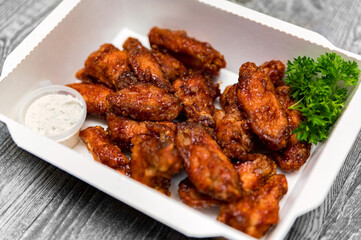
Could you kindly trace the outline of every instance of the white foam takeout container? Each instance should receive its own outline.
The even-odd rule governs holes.
[[[251,237],[216,220],[217,209],[202,211],[195,210],[181,203],[177,196],[177,183],[183,176],[178,177],[172,181],[173,198],[167,197],[93,160],[83,143],[79,143],[74,149],[67,148],[26,128],[16,120],[21,99],[30,92],[36,89],[39,83],[49,79],[55,84],[67,84],[75,81],[74,73],[82,67],[86,57],[103,43],[110,42],[120,47],[128,36],[136,36],[148,47],[146,35],[152,26],[174,29],[185,29],[189,35],[210,43],[226,57],[227,69],[221,71],[219,79],[222,83],[222,88],[237,81],[238,70],[242,63],[249,61],[259,64],[272,59],[278,59],[284,62],[300,55],[316,57],[327,52],[336,52],[348,60],[355,60],[361,67],[361,57],[337,48],[321,36],[315,33],[223,0],[184,0],[180,1],[158,0],[137,0],[129,1],[123,0],[89,1],[65,0],[6,58],[0,84],[0,120],[6,124],[15,143],[20,147],[146,214],[188,236],[197,237],[223,237],[231,239],[252,239]],[[297,173],[287,174],[289,191],[281,203],[279,223],[269,233],[265,238],[270,239],[281,239],[286,235],[296,218],[320,205],[326,196],[352,145],[359,132],[361,125],[361,92],[358,84],[352,91],[346,108],[326,142],[316,147],[306,165]],[[101,121],[87,119],[84,127],[96,124],[105,125]]]

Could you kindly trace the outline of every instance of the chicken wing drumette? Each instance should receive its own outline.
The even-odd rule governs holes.
[[[156,58],[153,56],[152,51],[144,47],[137,39],[133,38],[129,38],[123,43],[123,48],[128,52],[129,56],[129,62],[135,74],[140,82],[151,83],[155,86],[162,88],[170,92],[172,91],[172,86],[163,71]]]
[[[296,134],[292,134],[286,148],[277,152],[272,152],[276,162],[281,169],[285,171],[296,171],[306,162],[310,155],[311,144],[305,142],[301,142],[297,139]],[[289,125],[289,131],[292,132],[303,120],[302,114],[297,110],[288,108],[294,104],[294,102],[290,95],[290,90],[289,86],[279,86],[276,90],[278,97],[287,117]]]
[[[266,234],[270,227],[278,222],[279,202],[286,193],[288,188],[286,177],[283,175],[274,175],[267,180],[265,185],[258,190],[249,195],[244,197],[238,201],[221,205],[220,212],[218,218],[218,220],[230,226],[246,233],[254,237],[259,238]]]
[[[89,81],[101,83],[109,88],[116,90],[121,89],[128,86],[138,82],[138,81],[132,72],[129,65],[128,56],[127,52],[121,51],[117,48],[111,44],[103,44],[98,50],[90,54],[85,63],[85,67],[77,72],[76,75],[77,78],[84,81],[89,82]]]
[[[239,71],[239,86],[237,91],[238,103],[244,112],[248,122],[253,132],[258,135],[261,141],[269,148],[273,150],[279,150],[286,147],[289,137],[288,121],[278,98],[273,84],[268,75],[267,75],[253,63],[248,62],[242,65]]]
[[[81,131],[79,135],[82,140],[86,145],[88,149],[92,154],[95,160],[100,162],[126,175],[130,175],[129,160],[124,153],[122,153],[120,148],[112,142],[108,136],[107,132],[100,126],[90,127]]]
[[[133,178],[167,195],[170,195],[169,189],[171,177],[176,174],[182,169],[183,165],[182,159],[179,154],[175,146],[175,131],[176,125],[170,122],[162,124],[148,122],[146,126],[150,133],[146,135],[138,135],[132,138],[132,143],[134,146],[132,149],[130,169]]]
[[[215,98],[219,95],[219,90],[218,86],[211,82],[206,79],[202,74],[198,73],[190,73],[176,80],[173,85],[175,92],[175,96],[179,98],[182,101],[186,115],[189,121],[193,122],[200,123],[205,126],[214,127],[213,113],[215,108],[213,103]]]
[[[218,75],[220,68],[224,68],[226,65],[226,63],[223,56],[217,51],[208,43],[199,41],[195,39],[188,36],[185,31],[173,31],[166,29],[162,29],[155,27],[150,30],[148,35],[150,44],[153,49],[162,50],[167,50],[171,55],[175,57],[179,60],[184,63],[189,67],[193,69],[199,70],[205,73],[213,75],[213,76]]]
[[[89,83],[74,83],[72,84],[67,84],[67,86],[72,88],[79,92],[85,100],[87,108],[87,113],[101,118],[105,118],[107,110],[106,101],[106,96],[113,92],[112,90],[102,85]]]
[[[134,119],[140,120],[163,121],[170,121],[177,118],[183,107],[180,104],[180,100],[171,94],[166,92],[165,90],[146,83],[139,83],[110,94],[106,97],[107,107],[113,112],[124,116],[128,116]]]
[[[199,191],[212,197],[218,200],[229,201],[235,201],[241,197],[241,191],[238,173],[237,172],[230,161],[216,142],[201,125],[193,123],[182,123],[177,125],[176,144],[178,149],[183,159],[187,174],[190,180]]]

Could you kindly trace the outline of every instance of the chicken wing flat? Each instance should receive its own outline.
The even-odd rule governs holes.
[[[246,120],[237,109],[230,111],[227,114],[225,111],[216,109],[214,116],[214,118],[216,125],[215,129],[216,133],[216,137],[217,141],[222,148],[225,155],[230,158],[239,160],[243,161],[247,159],[248,152],[252,150],[253,145],[252,138],[252,134]]]
[[[213,86],[209,85],[214,83],[209,81],[199,73],[193,73],[186,75],[181,78],[176,80],[173,85],[175,91],[174,95],[182,101],[186,115],[189,121],[193,122],[200,123],[205,126],[214,127],[213,113],[215,108],[213,103],[219,92],[218,87]]]
[[[150,122],[146,124],[151,134],[147,135],[138,135],[132,138],[132,143],[134,146],[132,149],[132,158],[130,166],[132,177],[138,181],[143,183],[167,195],[171,195],[168,189],[171,177],[179,172],[183,167],[183,162],[175,146],[175,124],[170,122],[166,124],[150,123]]]
[[[276,170],[277,166],[272,158],[267,155],[261,154],[249,154],[246,162],[238,163],[235,166],[240,176],[241,184],[243,190],[248,194],[249,194],[262,187],[265,183],[267,179],[276,174]]]
[[[217,206],[221,205],[221,201],[216,200],[209,196],[198,191],[188,178],[186,178],[179,183],[179,187],[178,190],[179,196],[182,202],[194,208],[207,208]]]
[[[305,142],[301,142],[297,140],[296,134],[292,134],[286,148],[277,152],[272,152],[276,162],[281,169],[285,171],[296,171],[306,162],[310,155],[311,144]],[[290,95],[290,90],[289,86],[279,86],[276,90],[281,104],[286,114],[289,124],[289,129],[291,133],[300,123],[303,119],[301,112],[293,109],[289,109],[290,106],[294,105],[294,102]]]
[[[123,154],[118,146],[111,142],[106,131],[100,126],[95,127],[90,127],[81,131],[80,131],[79,135],[82,140],[86,145],[88,149],[92,154],[95,160],[116,170],[124,174],[129,176],[130,174],[129,164],[129,160],[124,153]]]
[[[139,122],[129,118],[123,116],[119,116],[113,113],[107,112],[106,119],[108,127],[107,131],[111,140],[115,142],[125,150],[130,150],[131,146],[131,139],[135,136],[150,133],[146,126],[146,122]]]
[[[187,36],[186,31],[173,31],[166,29],[161,29],[157,27],[153,27],[150,31],[148,35],[150,44],[153,49],[163,50],[167,50],[171,55],[175,57],[186,65],[190,68],[199,70],[205,73],[210,74],[214,76],[218,75],[220,69],[225,67],[226,63],[223,56],[217,51],[208,43],[199,41],[193,38]]]
[[[98,50],[90,54],[85,63],[85,67],[79,71],[76,75],[79,79],[87,81],[92,80],[103,84],[108,87],[116,90],[121,89],[128,86],[138,82],[138,81],[133,74],[129,66],[128,55],[126,51],[121,51],[117,48],[111,44],[103,44]]]
[[[107,105],[110,110],[115,113],[130,117],[134,119],[140,120],[163,121],[170,121],[177,118],[182,109],[179,99],[168,93],[165,90],[146,83],[139,83],[110,94],[106,98]]]
[[[274,175],[269,178],[264,186],[257,191],[247,196],[236,202],[221,205],[220,212],[218,220],[228,225],[254,237],[259,238],[265,235],[271,226],[277,223],[279,218],[278,211],[279,213],[279,202],[286,193],[288,188],[286,177],[283,175]]]
[[[183,159],[187,174],[190,180],[199,191],[212,197],[218,200],[229,201],[235,201],[241,197],[241,191],[239,177],[237,172],[230,161],[216,142],[201,125],[193,123],[181,123],[177,125],[176,142],[177,147]]]
[[[128,52],[129,56],[129,62],[135,74],[140,82],[148,82],[160,88],[162,88],[170,92],[172,91],[172,86],[171,84],[162,70],[162,69],[155,57],[153,56],[152,51],[144,47],[137,39],[133,38],[128,38],[123,45],[123,48]]]
[[[270,77],[270,79],[274,85],[275,87],[282,86],[284,85],[283,80],[282,80],[284,76],[285,70],[285,66],[281,61],[277,60],[270,60],[272,61],[266,62],[259,67],[262,71]]]
[[[286,147],[289,137],[288,121],[278,98],[273,84],[268,76],[253,63],[247,63],[241,65],[239,72],[239,86],[237,92],[238,101],[246,116],[248,122],[253,132],[258,135],[260,139],[266,146],[272,150],[279,150]]]
[[[159,64],[167,79],[171,82],[172,82],[178,78],[181,77],[186,74],[188,70],[184,64],[172,56],[170,54],[156,51],[153,51],[153,55]]]
[[[107,110],[106,100],[106,96],[113,92],[112,90],[104,86],[98,84],[84,83],[75,83],[71,84],[67,84],[66,86],[70,87],[79,92],[85,100],[87,108],[87,113],[101,118],[105,118]]]

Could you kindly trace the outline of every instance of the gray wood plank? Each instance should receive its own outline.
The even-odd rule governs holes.
[[[0,239],[111,239],[115,238],[128,239],[187,239],[185,236],[148,217],[47,163],[16,147],[4,126],[0,126]],[[286,239],[361,239],[361,204],[359,200],[361,196],[361,135],[359,135],[332,187],[324,203],[316,209],[298,218]],[[320,33],[337,46],[356,53],[361,53],[361,30],[360,26],[361,1],[345,0],[341,1],[333,0],[232,0],[245,6],[306,28]],[[47,14],[59,4],[60,0],[0,0],[0,69],[5,58],[41,21]]]

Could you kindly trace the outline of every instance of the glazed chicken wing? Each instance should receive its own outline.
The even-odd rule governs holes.
[[[266,146],[272,150],[279,150],[286,147],[289,137],[288,121],[278,98],[273,84],[268,76],[253,63],[248,62],[242,65],[239,71],[239,87],[237,91],[237,95],[240,106],[244,112],[253,132],[258,135],[260,139]]]
[[[150,123],[146,124],[150,134],[146,135],[138,135],[132,138],[132,143],[134,146],[132,149],[130,169],[133,178],[167,195],[170,195],[169,189],[171,177],[176,174],[182,169],[183,165],[182,159],[179,154],[175,146],[175,124],[170,122],[166,124]]]
[[[106,131],[100,126],[90,127],[81,131],[79,135],[82,140],[86,145],[88,149],[92,154],[95,160],[112,168],[126,175],[130,175],[129,164],[129,159],[125,155],[125,154],[121,152],[121,149],[110,140]]]
[[[138,82],[138,81],[133,74],[129,66],[128,55],[126,51],[121,51],[117,48],[111,44],[104,44],[96,51],[90,54],[85,63],[85,67],[76,73],[76,77],[80,79],[80,80],[89,81],[89,80],[101,83],[108,87],[116,90],[121,89],[128,86]]]
[[[280,151],[272,153],[275,158],[276,162],[281,169],[285,171],[296,171],[306,162],[310,155],[311,144],[304,142],[299,142],[296,136],[296,134],[292,134],[286,148]],[[294,102],[290,95],[290,90],[289,86],[279,86],[276,90],[281,104],[286,114],[289,124],[289,129],[291,133],[300,123],[303,119],[301,112],[293,109],[289,109],[290,106],[294,105]]]
[[[218,75],[220,68],[224,68],[226,64],[224,57],[209,44],[205,42],[202,42],[188,36],[185,31],[173,31],[166,29],[162,29],[155,27],[150,30],[148,35],[150,43],[153,49],[163,50],[167,50],[171,55],[175,57],[179,60],[184,63],[189,67],[198,70],[200,70],[205,73],[213,75],[213,76]]]
[[[239,85],[240,84],[234,84],[226,87],[223,93],[221,94],[220,99],[220,103],[223,109],[227,112],[233,111],[236,110],[240,111],[239,108],[237,93],[237,92]]]
[[[240,176],[242,188],[247,194],[249,194],[258,189],[262,187],[265,183],[267,179],[276,174],[276,169],[277,167],[273,159],[266,155],[262,154],[249,154],[246,162],[238,163],[235,166]]]
[[[217,206],[221,204],[221,201],[216,200],[209,196],[198,191],[188,178],[186,178],[179,183],[179,187],[178,190],[179,196],[182,202],[194,208],[207,208]]]
[[[129,61],[132,68],[135,74],[140,82],[148,82],[160,88],[162,88],[170,92],[172,91],[172,86],[171,84],[162,70],[162,69],[155,57],[153,56],[152,51],[144,47],[137,39],[133,38],[128,38],[123,45],[123,48],[128,52],[129,56]]]
[[[217,109],[214,114],[214,118],[216,125],[215,129],[217,141],[222,148],[225,155],[230,158],[235,159],[242,160],[246,160],[248,152],[252,150],[253,145],[252,138],[252,134],[250,129],[247,124],[246,120],[237,109],[227,112]]]
[[[119,116],[113,113],[108,112],[106,116],[107,125],[109,126],[107,130],[112,141],[116,142],[120,146],[124,149],[129,150],[131,147],[131,140],[134,136],[149,133],[149,132],[146,126],[146,122],[139,122],[129,118],[123,116]]]
[[[262,71],[270,77],[270,79],[274,85],[276,87],[285,85],[284,84],[282,80],[282,79],[284,76],[285,70],[285,66],[281,61],[277,60],[272,60],[268,62],[266,62],[259,67]]]
[[[181,77],[186,74],[188,70],[184,64],[172,56],[170,54],[157,51],[153,51],[153,55],[161,67],[167,79],[171,82],[180,77]]]
[[[87,113],[96,116],[103,118],[105,118],[106,113],[107,111],[106,100],[106,96],[113,92],[112,90],[103,86],[98,84],[84,83],[74,83],[65,85],[74,89],[80,93],[84,99],[86,103],[87,109]]]
[[[163,89],[154,86],[150,84],[143,83],[139,83],[110,94],[106,98],[107,105],[110,110],[115,113],[130,117],[134,119],[140,120],[163,121],[170,121],[177,118],[182,109],[179,99],[168,93]]]
[[[241,197],[241,192],[239,178],[237,172],[230,161],[216,142],[201,125],[193,123],[182,123],[177,125],[176,144],[178,149],[183,159],[187,174],[190,180],[199,191],[212,197],[218,200],[229,201],[234,201]]]
[[[219,90],[217,91],[218,87],[212,86],[213,83],[204,78],[200,73],[193,73],[186,75],[181,78],[176,80],[173,84],[175,92],[175,96],[181,100],[184,105],[184,109],[187,117],[191,122],[201,123],[202,125],[207,126],[214,127],[214,122],[213,118],[214,106],[213,102],[215,98],[219,95]]]
[[[269,178],[264,186],[257,191],[247,196],[236,202],[221,205],[220,212],[218,220],[228,225],[254,237],[259,238],[265,235],[271,226],[278,222],[279,202],[286,193],[288,188],[286,177],[283,175],[274,175]]]

